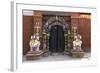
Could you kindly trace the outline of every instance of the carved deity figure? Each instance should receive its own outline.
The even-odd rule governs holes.
[[[82,39],[81,35],[77,34],[78,35],[74,36],[75,40],[73,42],[73,50],[76,51],[82,51],[81,47],[82,43],[81,39]]]
[[[32,34],[31,39],[29,43],[30,47],[30,51],[39,51],[40,43],[39,39],[39,35],[33,35]]]

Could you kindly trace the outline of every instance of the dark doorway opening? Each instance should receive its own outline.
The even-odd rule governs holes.
[[[59,25],[55,25],[51,27],[49,41],[49,48],[50,52],[55,53],[65,52],[64,51],[65,47],[65,43],[64,32],[63,27]]]

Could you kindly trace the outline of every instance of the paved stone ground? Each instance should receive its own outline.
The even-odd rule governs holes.
[[[25,58],[25,55],[23,58],[23,62],[44,62],[49,61],[47,62],[52,61],[65,61],[70,60],[83,59],[81,58],[74,58],[70,56],[61,54],[56,54],[52,55],[49,55],[51,56],[41,58],[37,60],[28,61],[30,60],[27,61]],[[90,57],[90,53],[85,53],[84,58],[89,58]]]

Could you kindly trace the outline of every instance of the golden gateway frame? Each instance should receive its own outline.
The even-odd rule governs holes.
[[[88,7],[76,7],[72,6],[60,5],[62,6],[56,5],[46,5],[38,4],[30,3],[26,3],[12,2],[11,7],[12,5],[12,27],[11,27],[13,32],[12,33],[12,43],[11,56],[12,54],[11,61],[11,68],[13,71],[17,70],[21,71],[19,70],[27,70],[31,71],[29,70],[42,69],[50,69],[61,68],[72,67],[87,66],[96,65],[96,55],[97,57],[96,52],[97,48],[96,47],[95,38],[96,24],[97,26],[96,21],[96,8]],[[23,60],[23,53],[22,55],[23,51],[22,52],[23,45],[22,47],[23,43],[22,37],[23,35],[22,36],[23,32],[23,19],[22,14],[23,16],[22,11],[24,10],[35,10],[50,11],[65,12],[76,12],[91,13],[91,57],[89,58],[85,58],[84,60],[84,58],[80,60],[76,60],[64,61],[60,61],[54,62],[56,61],[50,62],[45,62],[43,63],[39,62],[27,63],[23,63],[22,58]]]

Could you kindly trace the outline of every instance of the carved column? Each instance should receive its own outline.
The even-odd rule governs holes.
[[[33,34],[34,34],[38,33],[41,37],[42,33],[42,12],[36,11],[34,11],[33,18]]]
[[[79,19],[80,14],[78,13],[74,13],[76,14],[72,14],[71,17],[71,27],[78,27]]]

